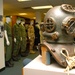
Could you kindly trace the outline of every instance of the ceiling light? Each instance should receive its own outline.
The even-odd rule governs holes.
[[[27,15],[27,13],[19,13],[19,15]]]
[[[54,7],[50,5],[48,6],[42,6],[30,7],[33,9],[45,9],[52,8]]]
[[[26,1],[32,1],[30,0],[18,0],[19,2]]]
[[[46,13],[43,14],[46,15]]]
[[[33,19],[36,19],[36,17],[33,17]]]

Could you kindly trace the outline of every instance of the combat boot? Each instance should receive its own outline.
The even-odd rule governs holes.
[[[16,57],[11,58],[14,60],[12,61],[19,61],[20,59],[20,58],[16,56]]]
[[[30,49],[30,53],[33,54],[36,52],[32,50],[31,51]]]
[[[8,61],[5,62],[6,67],[13,67],[13,65]]]
[[[28,55],[24,52],[22,52],[21,55],[22,57],[26,57]]]

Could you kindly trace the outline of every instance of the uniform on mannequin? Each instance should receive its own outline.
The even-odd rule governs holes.
[[[18,55],[19,55],[20,48],[21,44],[21,34],[20,27],[21,19],[19,18],[17,18],[16,22],[13,26],[13,30],[14,40],[13,45],[14,43],[13,53],[13,57],[12,57],[14,61],[18,61],[20,59]]]
[[[21,21],[21,27],[22,27],[26,28],[24,26],[25,22],[26,21]],[[22,38],[21,36],[21,40],[22,42]]]
[[[25,53],[26,49],[26,38],[27,40],[26,35],[27,37],[25,26],[24,27],[25,23],[25,19],[23,19],[22,18],[20,27],[21,35],[21,46],[20,53],[22,57],[24,57],[28,55]]]
[[[7,30],[4,30],[6,42],[7,45],[10,45],[9,38],[8,40]],[[11,20],[8,16],[6,19],[6,23],[8,24],[12,21]]]
[[[34,26],[35,36],[35,42],[34,43],[36,52],[38,49],[38,45],[40,42],[40,28],[38,22],[36,22]]]
[[[11,61],[11,60],[12,56],[11,58],[12,54],[11,56],[12,52],[12,35],[10,23],[11,21],[10,17],[6,17],[6,21],[4,25],[4,29],[5,41],[5,63],[7,67],[12,67],[14,65]]]
[[[16,22],[17,25],[20,25],[21,21],[22,20],[17,19]],[[16,42],[16,38],[14,36],[14,42]]]
[[[25,25],[25,20],[23,21],[22,19],[21,24],[21,25],[25,30],[24,23]],[[22,36],[21,39],[22,41]]]
[[[34,21],[32,20],[31,19],[30,24],[28,30],[28,37],[30,41],[30,48],[29,46],[30,50],[30,53],[35,53],[34,49],[33,51],[34,43],[35,36],[34,31],[34,25],[33,27]]]

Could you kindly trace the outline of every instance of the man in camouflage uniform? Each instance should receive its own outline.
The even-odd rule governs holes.
[[[11,21],[10,17],[6,17],[6,21],[4,25],[4,29],[5,39],[4,43],[5,41],[5,63],[7,67],[12,67],[13,65],[13,63],[11,63],[11,59],[12,49],[12,36],[10,23]]]
[[[34,30],[33,21],[33,19],[30,23],[28,30],[28,37],[30,41],[30,53],[35,53],[35,51],[33,51],[34,41],[35,37]]]
[[[13,59],[14,61],[18,61],[19,59],[18,55],[20,50],[21,38],[20,25],[21,19],[19,18],[17,18],[16,23],[13,27],[14,40],[14,46],[13,50],[14,48],[13,53]]]
[[[23,19],[21,19],[20,32],[21,30],[21,52],[20,50],[21,56],[26,56],[26,52],[25,54],[26,48],[26,36],[27,38],[26,30],[24,24],[25,24],[25,20]]]

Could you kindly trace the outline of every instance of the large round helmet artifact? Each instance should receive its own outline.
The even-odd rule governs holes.
[[[67,4],[63,4],[60,6],[56,6],[49,10],[46,14],[44,20],[44,30],[43,34],[45,42],[44,40],[43,43],[40,45],[41,47],[42,52],[45,48],[45,51],[49,51],[50,53],[54,58],[61,66],[65,67],[67,66],[66,57],[63,56],[63,54],[67,56],[67,52],[69,55],[70,56],[74,56],[75,53],[74,48],[75,29],[75,11],[74,7],[70,6],[72,5]],[[43,53],[42,55],[44,55]]]

